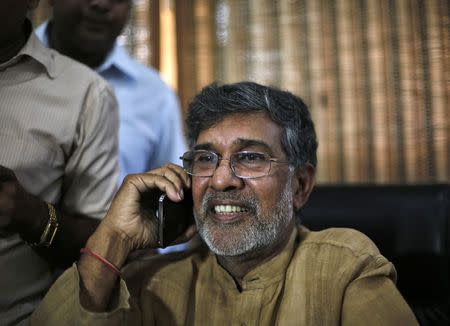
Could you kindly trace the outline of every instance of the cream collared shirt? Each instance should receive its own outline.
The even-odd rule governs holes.
[[[98,218],[103,217],[115,192],[118,173],[118,143],[117,139],[118,123],[117,103],[111,89],[104,80],[88,68],[52,50],[45,48],[32,32],[26,44],[14,58],[0,65],[0,164],[12,169],[25,189],[44,200],[58,205],[67,212],[79,213]],[[0,229],[0,325],[15,324],[30,314],[46,292],[52,281],[49,266],[34,250],[17,235]]]

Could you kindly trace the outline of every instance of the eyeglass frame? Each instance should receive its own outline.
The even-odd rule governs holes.
[[[221,161],[226,160],[224,161],[229,161],[229,165],[231,170],[236,177],[242,179],[255,179],[264,177],[269,175],[272,167],[272,163],[283,164],[291,164],[287,161],[281,161],[273,157],[268,154],[263,152],[245,151],[241,151],[232,153],[228,159],[222,157],[217,153],[212,151],[200,149],[198,150],[194,150],[185,152],[179,159],[181,159],[183,163],[183,170],[189,175],[197,177],[208,178],[212,177],[219,166]],[[254,154],[263,155],[268,163],[269,163],[269,167],[267,171],[264,175],[254,177],[252,176],[241,176],[236,173],[235,168],[236,162],[233,158],[240,154],[245,154],[247,153]],[[189,153],[197,153],[202,152],[212,154],[217,160],[214,168],[211,175],[205,176],[195,174],[191,172],[187,171],[184,164],[185,160],[189,160],[184,156]]]

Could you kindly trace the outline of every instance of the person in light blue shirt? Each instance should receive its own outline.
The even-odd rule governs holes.
[[[36,29],[35,33],[44,44],[92,68],[111,84],[117,97],[119,109],[119,164],[120,168],[119,185],[127,174],[142,173],[170,162],[180,164],[180,156],[187,150],[183,131],[180,106],[175,94],[161,79],[158,73],[153,69],[137,62],[118,44],[117,39],[128,20],[133,0],[50,0],[54,16]],[[160,253],[185,249],[185,244],[166,248]]]
[[[45,46],[51,47],[68,56],[93,68],[112,85],[118,100],[120,118],[119,139],[120,171],[119,184],[127,174],[146,172],[168,162],[180,163],[179,157],[186,151],[179,103],[175,94],[161,79],[156,71],[137,62],[118,44],[117,39],[128,19],[132,4],[132,0],[106,0],[102,1],[90,0],[59,0],[50,2],[53,7],[53,18],[37,28],[36,33]]]

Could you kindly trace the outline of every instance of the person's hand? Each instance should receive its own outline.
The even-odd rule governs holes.
[[[45,203],[36,197],[28,193],[22,186],[17,179],[14,172],[10,169],[1,165],[0,166],[0,228],[17,232],[30,230],[38,221],[32,217],[41,213],[42,209],[45,208]]]
[[[136,174],[127,176],[115,197],[107,214],[99,227],[107,228],[117,234],[128,243],[129,251],[145,248],[157,247],[158,224],[152,212],[143,209],[143,200],[149,192],[165,192],[170,199],[175,202],[180,202],[183,198],[183,188],[190,188],[190,178],[179,165],[172,164],[167,164],[157,169],[141,174]],[[195,229],[189,228],[184,235],[177,239],[177,243],[186,241],[195,234]]]
[[[104,311],[110,302],[113,290],[117,285],[118,274],[116,269],[121,269],[132,251],[142,249],[156,247],[157,243],[157,237],[158,223],[152,212],[146,210],[146,200],[149,194],[158,194],[163,191],[174,203],[183,200],[183,188],[190,188],[191,184],[189,177],[180,166],[169,164],[157,169],[141,174],[128,175],[125,179],[115,197],[107,214],[94,233],[87,242],[86,246],[91,254],[85,254],[81,256],[77,264],[80,277],[80,302],[82,306],[92,311]],[[195,226],[183,234],[187,238],[195,234]],[[158,196],[153,196],[153,200],[158,200]]]

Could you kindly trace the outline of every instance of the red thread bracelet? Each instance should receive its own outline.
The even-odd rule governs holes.
[[[121,276],[121,272],[120,271],[115,265],[110,262],[105,258],[94,252],[90,249],[86,247],[82,248],[81,247],[80,253],[85,253],[99,260],[117,275],[120,277]]]

